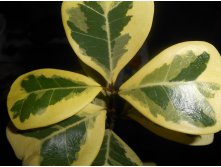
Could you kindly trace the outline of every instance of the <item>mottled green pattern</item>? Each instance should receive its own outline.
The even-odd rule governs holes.
[[[22,99],[18,100],[12,107],[11,110],[13,113],[13,118],[15,118],[19,117],[21,122],[23,122],[30,117],[30,114],[40,114],[45,111],[45,110],[48,106],[56,104],[58,102],[63,99],[67,99],[72,97],[74,95],[78,94],[82,92],[87,88],[86,84],[78,82],[72,81],[71,79],[63,78],[59,76],[55,76],[48,78],[43,75],[40,76],[30,75],[27,78],[23,79],[21,83],[21,87],[27,94],[27,96]]]
[[[202,54],[197,57],[194,61],[190,63],[188,67],[182,69],[180,73],[174,78],[169,81],[192,81],[194,80],[206,69],[207,65],[208,62],[210,57],[208,56],[210,55],[205,52],[202,53]]]
[[[27,131],[23,132],[21,130],[22,135],[35,138],[41,141],[40,156],[40,161],[41,159],[40,165],[48,165],[50,166],[55,165],[64,166],[73,164],[74,161],[77,160],[81,145],[83,145],[87,139],[87,129],[91,128],[94,124],[99,113],[98,111],[98,113],[93,115],[87,114],[87,116],[80,116],[76,115],[72,117],[57,124],[47,127],[36,130]]]
[[[75,123],[76,123],[85,118],[86,117],[81,117],[77,115],[71,117],[66,120],[60,122],[54,125],[52,125],[48,127],[39,128],[34,130],[20,131],[19,131],[22,135],[31,137],[39,139],[43,139],[57,131],[63,129],[61,128],[65,128]]]
[[[67,23],[71,30],[71,35],[73,39],[77,42],[80,47],[82,52],[85,56],[89,56],[95,62],[110,76],[107,77],[111,77],[113,69],[115,68],[119,60],[125,52],[127,52],[126,46],[131,37],[129,34],[121,34],[121,32],[131,19],[132,16],[126,16],[128,10],[132,8],[132,2],[123,2],[113,3],[110,7],[108,11],[105,10],[106,7],[104,2],[84,2],[81,4],[79,4],[77,8],[72,8],[68,10],[69,19]]]
[[[103,142],[100,150],[96,158],[92,164],[94,166],[117,166],[133,166],[138,165],[137,162],[134,161],[133,157],[128,157],[126,147],[129,147],[122,142],[124,141],[120,141],[116,136],[116,134],[110,130],[106,130]]]
[[[84,123],[82,123],[72,128],[70,128],[64,132],[59,134],[59,135],[54,136],[53,139],[47,139],[42,145],[41,152],[42,160],[41,165],[46,165],[53,166],[51,165],[63,166],[70,165],[75,161],[77,160],[77,154],[80,150],[80,146],[85,142],[86,134],[86,127]]]
[[[159,114],[163,116],[167,121],[179,122],[180,120],[187,121],[192,124],[199,127],[204,127],[213,126],[216,122],[215,115],[213,109],[206,98],[212,98],[215,96],[215,92],[221,88],[218,84],[210,82],[203,82],[195,81],[206,69],[210,58],[209,54],[205,52],[199,55],[194,55],[192,51],[188,51],[185,55],[179,55],[175,56],[171,64],[164,64],[160,67],[156,69],[151,73],[144,77],[139,87],[121,93],[126,95],[131,96],[135,99],[140,102],[143,107],[149,108],[150,112],[155,116]]]
[[[196,83],[196,85],[201,94],[202,94],[206,97],[209,98],[213,98],[215,95],[215,91],[219,90],[220,88],[221,87],[217,84],[213,83],[204,83],[206,82],[202,83],[203,82],[199,83]]]
[[[141,85],[143,85],[149,83],[157,83],[166,82],[170,81],[175,80],[176,77],[181,74],[181,71],[185,69],[189,69],[187,68],[190,67],[192,63],[196,62],[196,56],[192,51],[188,51],[186,54],[180,55],[176,55],[170,65],[166,63],[164,64],[160,67],[156,69],[151,73],[144,77],[142,81],[141,80]],[[204,53],[200,55],[198,59],[209,59],[209,55],[208,54],[204,52]],[[208,60],[204,63],[204,64],[208,62]],[[193,74],[189,73],[187,74],[191,75]],[[195,69],[195,73],[196,71],[198,69]]]

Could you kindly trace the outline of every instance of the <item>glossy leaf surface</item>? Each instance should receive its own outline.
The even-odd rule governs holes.
[[[73,115],[84,107],[92,101],[97,94],[101,91],[101,87],[95,82],[89,78],[82,75],[71,72],[61,70],[49,69],[42,69],[40,70],[32,71],[21,76],[14,82],[9,93],[7,103],[8,107],[8,111],[12,121],[18,129],[28,129],[45,126],[55,123],[65,119]]]
[[[122,139],[118,136],[111,130],[107,129],[105,133],[103,142],[99,152],[96,158],[92,164],[92,165],[97,166],[129,166],[142,165],[142,163],[140,159],[137,156]]]
[[[147,64],[120,87],[120,95],[129,102],[146,117],[157,124],[172,130],[193,134],[209,134],[217,132],[221,129],[221,105],[220,101],[221,95],[220,87],[221,81],[220,74],[221,76],[221,59],[217,50],[211,45],[205,42],[199,42],[186,42],[175,45],[167,49],[162,52]]]
[[[150,131],[155,134],[163,138],[173,141],[183,144],[194,146],[199,146],[208,145],[212,143],[214,139],[214,134],[200,135],[191,135],[183,133],[178,132],[164,128],[154,123],[134,109],[132,109],[127,113],[128,117],[129,117],[137,122]]]
[[[95,158],[101,146],[105,130],[105,125],[106,111],[102,107],[91,104],[87,106],[75,115],[61,122],[51,126],[33,130],[29,131],[17,131],[10,126],[7,129],[7,137],[15,152],[17,158],[21,159],[24,165],[47,165],[51,166],[56,165],[62,166],[71,165],[90,165]]]
[[[67,37],[73,49],[79,58],[85,63],[97,71],[110,83],[115,81],[120,71],[132,58],[143,44],[150,30],[152,23],[154,7],[152,2],[134,2],[130,1],[120,2],[107,1],[101,2],[88,2],[64,2],[62,6],[62,15],[63,23]]]

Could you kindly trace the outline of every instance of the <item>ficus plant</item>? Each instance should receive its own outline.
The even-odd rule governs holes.
[[[17,157],[23,161],[23,165],[142,165],[141,161],[135,153],[114,131],[114,120],[119,116],[127,117],[136,121],[152,132],[167,139],[190,145],[206,145],[212,143],[214,133],[221,131],[221,92],[220,88],[221,78],[216,76],[221,75],[221,59],[217,49],[207,42],[197,41],[184,42],[171,46],[160,53],[145,65],[123,84],[119,86],[116,83],[119,74],[122,70],[136,54],[143,44],[147,37],[151,27],[154,13],[154,2],[131,2],[133,1],[113,2],[108,1],[102,2],[90,1],[86,2],[64,2],[61,9],[63,24],[69,43],[80,60],[89,67],[93,69],[104,78],[105,82],[102,82],[92,74],[92,70],[86,70],[87,76],[73,72],[55,69],[41,69],[29,72],[17,78],[12,85],[7,100],[8,111],[11,121],[6,129],[7,137]],[[117,110],[117,95],[125,100],[124,112]]]

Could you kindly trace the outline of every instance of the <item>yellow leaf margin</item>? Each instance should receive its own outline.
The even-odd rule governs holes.
[[[199,146],[208,145],[212,143],[214,139],[214,134],[200,135],[191,135],[174,131],[164,128],[158,125],[157,125],[148,119],[143,116],[134,109],[127,114],[128,116],[129,117],[134,120],[147,129],[153,133],[163,138],[180,143],[182,144],[194,146]]]
[[[210,55],[210,60],[207,65],[207,67],[203,73],[195,81],[206,82],[212,82],[221,85],[221,69],[221,58],[219,53],[215,47],[210,44],[206,42],[200,41],[189,41],[187,42],[183,42],[172,46],[166,49],[160,53],[148,63],[143,67],[134,75],[123,84],[120,88],[119,95],[126,100],[131,104],[143,115],[155,123],[166,128],[176,131],[191,134],[197,135],[206,134],[211,134],[220,131],[221,127],[221,105],[220,101],[221,97],[221,90],[216,90],[214,98],[207,99],[213,109],[215,113],[216,125],[209,127],[203,127],[203,128],[195,126],[187,122],[183,121],[179,123],[175,123],[171,121],[166,121],[164,117],[158,114],[157,117],[154,117],[149,110],[150,109],[143,107],[145,106],[140,105],[139,101],[134,100],[130,95],[124,95],[122,91],[139,88],[141,82],[144,77],[152,72],[163,64],[166,63],[170,64],[176,55],[181,55],[185,53],[190,50],[194,52],[197,56],[205,51]]]
[[[106,112],[103,107],[92,104],[89,104],[78,113],[77,115],[82,113],[83,114],[89,116],[96,115],[96,120],[92,128],[87,129],[87,133],[86,137],[85,142],[82,146],[81,144],[80,150],[78,153],[78,159],[71,164],[71,165],[82,166],[82,165],[86,166],[91,165],[91,164],[96,157],[100,149],[103,139],[105,131]],[[12,128],[14,127],[8,126],[6,130],[6,134],[9,141],[18,159],[22,160],[23,165],[40,165],[41,161],[41,157],[40,152],[42,141],[32,137],[24,136],[16,132],[16,130]]]
[[[23,130],[35,128],[42,127],[56,123],[70,117],[75,114],[92,101],[95,97],[102,89],[100,85],[91,79],[85,76],[75,73],[67,71],[54,69],[41,69],[32,71],[18,77],[14,82],[11,87],[7,100],[8,113],[14,125],[19,129]],[[70,79],[74,81],[83,82],[89,86],[81,93],[75,96],[74,96],[67,100],[64,99],[60,101],[53,105],[48,106],[43,113],[34,115],[30,113],[30,117],[23,122],[20,121],[19,117],[13,119],[13,113],[11,109],[15,102],[26,97],[27,93],[21,86],[21,82],[29,76],[29,75],[33,75],[38,76],[43,75],[46,77],[51,77],[55,75],[61,77]]]
[[[71,8],[77,7],[79,3],[80,4],[84,2],[80,2],[74,1],[76,2],[63,2],[62,7],[62,19],[64,28],[69,42],[71,46],[77,55],[83,62],[97,71],[110,83],[115,82],[119,73],[122,69],[135,55],[142,46],[148,35],[152,25],[153,16],[154,12],[154,3],[150,1],[149,2],[145,2],[133,1],[133,8],[128,11],[127,15],[131,15],[132,17],[130,22],[126,25],[121,33],[122,34],[130,33],[128,34],[132,37],[131,38],[126,46],[127,50],[128,50],[121,58],[115,69],[109,73],[106,73],[104,69],[95,62],[89,57],[83,55],[81,50],[78,44],[72,39],[71,35],[71,31],[67,24],[67,20],[69,19],[69,16],[66,11]],[[106,1],[101,3],[108,6],[113,1]]]

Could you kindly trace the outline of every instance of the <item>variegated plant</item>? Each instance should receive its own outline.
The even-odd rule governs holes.
[[[22,160],[24,165],[143,165],[138,157],[114,132],[114,118],[119,115],[114,105],[118,102],[112,102],[117,94],[131,104],[125,115],[135,120],[148,129],[158,135],[177,142],[192,145],[205,145],[211,143],[213,139],[213,134],[221,130],[221,78],[216,76],[221,75],[221,58],[217,50],[210,44],[200,41],[184,42],[170,47],[163,51],[148,63],[117,89],[116,82],[119,73],[128,62],[133,58],[144,42],[150,30],[153,18],[154,6],[153,2],[142,2],[134,1],[112,2],[108,1],[102,2],[90,1],[86,2],[64,2],[62,6],[62,18],[65,31],[70,44],[76,54],[84,63],[98,72],[106,80],[106,84],[100,85],[93,78],[72,72],[53,69],[43,69],[32,71],[21,76],[14,82],[8,95],[8,112],[12,122],[7,128],[7,137],[13,148],[17,157]]]

